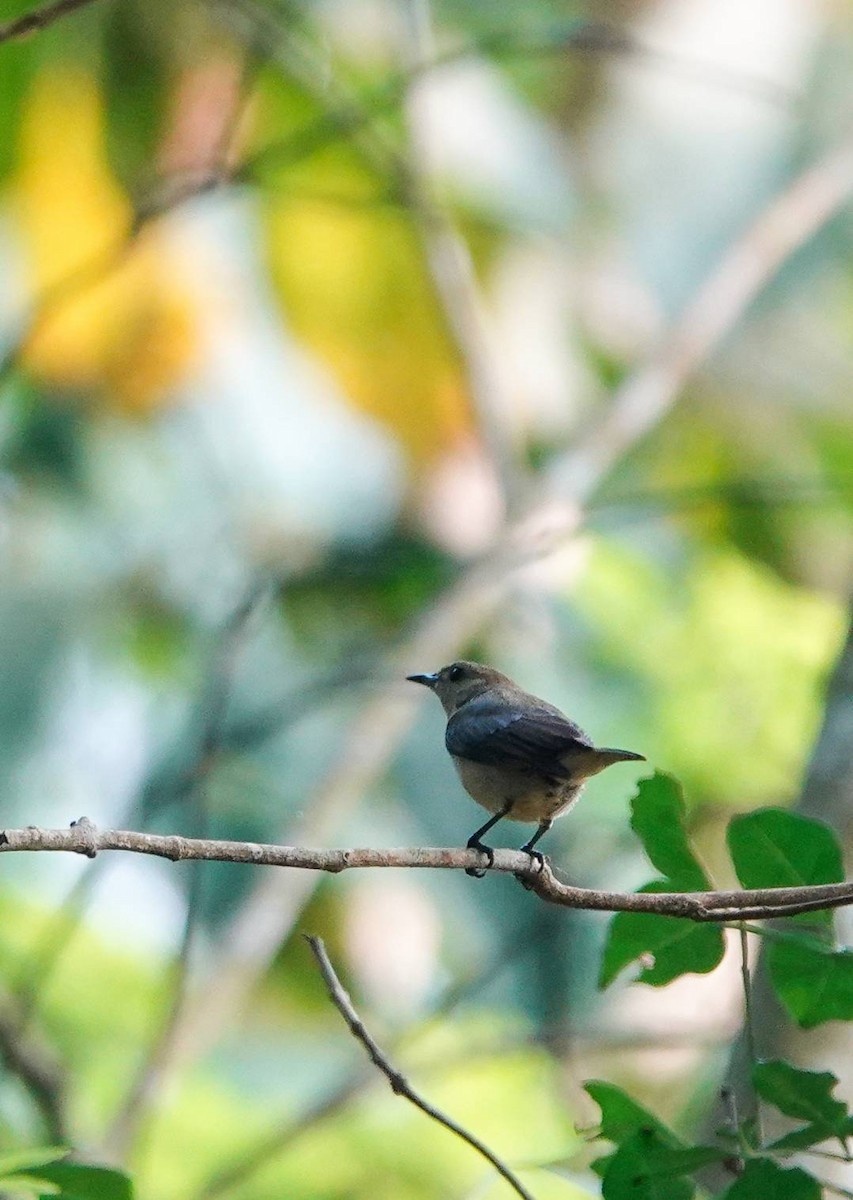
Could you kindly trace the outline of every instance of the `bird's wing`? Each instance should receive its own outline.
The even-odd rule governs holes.
[[[568,777],[569,772],[562,760],[569,753],[591,748],[592,743],[585,733],[557,710],[545,705],[519,707],[487,700],[474,700],[455,713],[448,722],[446,732],[446,746],[451,755],[473,761],[511,769],[532,771],[557,777]]]

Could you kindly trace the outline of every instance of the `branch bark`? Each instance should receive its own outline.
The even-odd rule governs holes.
[[[101,851],[120,851],[154,856],[176,862],[190,860],[220,861],[338,873],[348,869],[389,868],[464,869],[483,866],[477,850],[450,848],[385,848],[323,849],[155,834],[121,830],[99,830],[85,816],[64,830],[33,827],[0,831],[0,854],[15,852],[69,852],[94,857]],[[560,881],[546,861],[541,867],[524,851],[496,849],[491,872],[514,875],[543,900],[564,907],[591,911],[652,913],[702,923],[762,919],[853,905],[853,882],[764,889],[682,893],[624,893],[577,887]]]
[[[0,26],[0,43],[23,38],[48,27],[58,20],[75,11],[95,2],[95,0],[56,0],[56,2],[14,19]]]
[[[349,995],[343,987],[329,959],[322,938],[309,936],[307,940],[316,959],[332,1000],[354,1037],[364,1046],[372,1063],[386,1076],[394,1093],[402,1096],[420,1110],[468,1144],[489,1162],[523,1200],[535,1200],[512,1171],[483,1142],[418,1094],[404,1076],[389,1061],[362,1022]]]

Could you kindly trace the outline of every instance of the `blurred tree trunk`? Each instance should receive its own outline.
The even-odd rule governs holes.
[[[833,826],[846,848],[853,839],[853,608],[851,604],[848,633],[828,686],[823,724],[812,755],[796,810]],[[771,987],[765,966],[763,948],[754,972],[753,995],[756,1052],[760,1058],[787,1057],[800,1066],[829,1068],[842,1079],[841,1094],[849,1093],[853,1070],[853,1027],[836,1021],[823,1027],[817,1038],[797,1029],[785,1015]],[[753,1110],[754,1103],[745,1030],[741,1030],[732,1050],[721,1087],[733,1091],[741,1117]],[[719,1099],[708,1116],[704,1133],[709,1137],[724,1123],[728,1115]],[[836,918],[843,928],[849,910],[840,910]]]

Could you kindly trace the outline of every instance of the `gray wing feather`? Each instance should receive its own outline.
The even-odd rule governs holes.
[[[450,755],[477,762],[560,777],[568,777],[570,773],[562,760],[568,754],[590,748],[592,743],[585,733],[557,710],[545,705],[521,708],[509,704],[479,703],[475,700],[466,705],[451,717],[447,725],[445,741]]]

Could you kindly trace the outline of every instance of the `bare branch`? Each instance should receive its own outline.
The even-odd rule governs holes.
[[[95,2],[95,0],[55,0],[54,3],[14,19],[0,26],[0,43],[23,38],[48,27],[58,20],[75,11]]]
[[[290,1113],[280,1124],[254,1144],[215,1170],[194,1196],[194,1200],[212,1200],[241,1186],[259,1170],[281,1155],[301,1137],[321,1123],[339,1112],[376,1080],[375,1072],[360,1064],[329,1093],[324,1095],[297,1114]],[[456,980],[423,1016],[419,1029],[430,1028],[437,1021],[446,1018],[470,997],[482,995],[483,989],[519,958],[528,954],[535,945],[542,928],[543,917],[541,910],[524,928],[521,936],[515,931],[508,937],[500,938],[497,950],[483,967]],[[397,1034],[392,1044],[392,1054],[409,1041],[411,1032],[407,1030]],[[445,1068],[444,1058],[439,1058],[440,1069]]]
[[[387,868],[465,869],[483,865],[477,850],[450,848],[388,848],[320,849],[117,830],[99,830],[85,816],[66,829],[28,828],[0,831],[0,854],[26,851],[69,852],[93,856],[102,851],[125,851],[178,861],[195,860],[220,861],[338,873],[348,869]],[[540,868],[525,851],[496,849],[491,872],[516,875],[540,898],[563,907],[592,911],[653,913],[702,923],[763,919],[853,905],[853,882],[747,890],[681,893],[621,893],[573,886],[558,880],[547,862]]]
[[[416,1107],[470,1145],[491,1164],[523,1200],[533,1200],[532,1196],[508,1167],[481,1141],[456,1122],[420,1096],[411,1086],[407,1080],[388,1060],[360,1019],[349,995],[343,987],[329,959],[322,938],[309,936],[307,940],[315,956],[333,1002],[341,1014],[354,1037],[364,1045],[370,1059],[388,1079],[393,1092],[406,1098]]]

